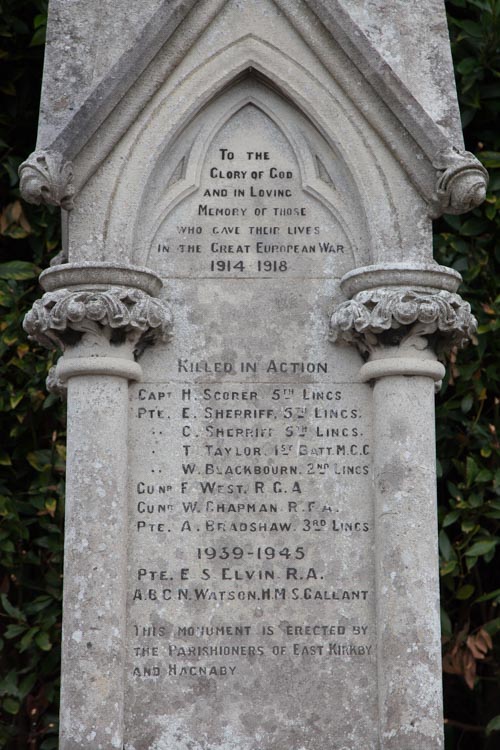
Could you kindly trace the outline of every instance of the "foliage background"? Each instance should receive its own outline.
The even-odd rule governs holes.
[[[45,391],[44,381],[54,356],[27,341],[20,323],[39,292],[36,277],[59,249],[58,212],[26,205],[19,198],[17,166],[34,149],[43,58],[47,0],[0,0],[0,356],[0,414],[3,421],[0,437],[0,641],[2,671],[0,675],[0,748],[38,750],[56,749],[61,619],[64,440],[64,406]],[[464,217],[445,217],[436,224],[435,244],[436,260],[460,271],[464,278],[462,295],[470,301],[480,326],[473,346],[452,356],[437,408],[444,684],[447,750],[494,750],[500,746],[500,444],[497,429],[500,401],[499,382],[500,248],[496,242],[500,221],[500,0],[448,0],[447,6],[466,145],[490,170],[491,179],[486,204]]]

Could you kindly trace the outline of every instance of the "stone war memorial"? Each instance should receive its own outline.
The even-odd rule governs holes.
[[[463,146],[443,0],[141,0],[51,0],[37,148],[19,169],[25,200],[60,206],[64,249],[40,276],[41,296],[25,319],[25,331],[41,344],[63,350],[47,386],[67,398],[68,434],[61,722],[61,750],[436,750],[443,749],[435,473],[434,400],[447,350],[466,344],[476,326],[468,304],[458,294],[460,274],[432,260],[432,220],[444,213],[460,214],[485,199],[487,172]]]

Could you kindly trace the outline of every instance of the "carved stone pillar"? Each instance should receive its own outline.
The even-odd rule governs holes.
[[[442,718],[440,655],[439,593],[435,481],[434,390],[446,371],[437,356],[452,346],[462,346],[476,329],[469,305],[454,293],[461,279],[457,273],[436,265],[406,267],[400,264],[358,269],[346,275],[342,281],[343,291],[352,298],[334,310],[331,322],[331,340],[355,344],[367,359],[360,372],[361,379],[373,382],[374,416],[373,475],[376,541],[375,546],[377,616],[377,653],[380,750],[421,750],[429,745],[429,736]],[[433,599],[433,607],[429,607],[429,591]]]
[[[68,390],[66,533],[64,573],[63,668],[61,750],[80,748],[123,748],[123,722],[127,525],[127,441],[128,381],[141,379],[141,368],[135,359],[146,344],[168,338],[171,326],[170,308],[154,297],[161,289],[161,280],[148,270],[107,264],[68,264],[51,268],[42,274],[41,283],[46,292],[25,318],[24,327],[31,337],[48,346],[59,345],[65,352],[49,379],[49,386]]]

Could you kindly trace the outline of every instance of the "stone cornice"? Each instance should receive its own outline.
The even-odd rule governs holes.
[[[128,340],[139,353],[149,343],[168,340],[172,326],[172,314],[168,305],[138,289],[114,287],[104,290],[86,290],[62,289],[45,293],[41,299],[35,301],[32,309],[25,317],[23,327],[30,337],[46,347],[58,346],[63,350],[81,340],[84,336],[93,341],[107,341],[118,344]]]
[[[356,268],[346,273],[341,280],[341,289],[347,298],[351,298],[359,292],[368,290],[393,287],[415,289],[430,288],[437,291],[457,292],[462,279],[461,275],[453,269],[439,264],[433,261],[429,262],[399,261],[401,262],[385,262]]]
[[[49,292],[64,288],[105,290],[111,287],[117,287],[136,288],[154,297],[160,293],[163,285],[160,277],[149,269],[145,267],[108,261],[82,261],[78,263],[65,263],[61,265],[52,266],[41,273],[39,280],[43,290]]]
[[[73,165],[62,154],[48,150],[34,151],[28,159],[20,165],[19,170],[21,196],[28,202],[38,205],[43,204],[58,206],[69,212],[73,207],[74,188],[73,183]]]
[[[330,338],[333,343],[337,341],[355,344],[363,354],[370,354],[380,345],[398,346],[402,349],[407,348],[425,349],[431,340],[439,354],[454,346],[465,346],[476,330],[477,323],[471,312],[469,304],[458,295],[447,291],[391,287],[361,291],[350,300],[340,304],[332,314],[330,325]]]

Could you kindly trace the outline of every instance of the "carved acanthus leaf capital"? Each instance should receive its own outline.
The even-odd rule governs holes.
[[[66,160],[60,153],[42,150],[33,152],[28,159],[20,165],[19,170],[21,195],[26,201],[37,205],[44,204],[59,206],[68,211],[73,208],[74,187],[72,183],[73,175],[73,168],[72,163]]]
[[[444,213],[453,214],[462,214],[478,206],[485,200],[488,182],[488,174],[485,168],[471,152],[451,150],[445,154],[441,154],[434,164],[438,174],[434,204],[433,216],[437,217]]]
[[[454,346],[465,346],[476,330],[477,322],[471,312],[470,305],[458,295],[447,291],[437,291],[417,290],[409,288],[388,287],[361,291],[350,300],[340,304],[332,314],[330,326],[330,338],[333,342],[340,341],[356,344],[362,353],[371,353],[379,344],[421,349],[427,347],[430,338],[439,354]]]
[[[23,325],[29,336],[47,347],[57,346],[64,350],[69,346],[77,343],[85,336],[88,342],[106,342],[119,344],[127,340],[134,345],[136,352],[140,353],[147,344],[168,339],[172,328],[172,315],[169,305],[138,289],[129,289],[117,287],[99,291],[62,289],[45,293],[42,298],[35,302],[31,311],[26,315]]]

